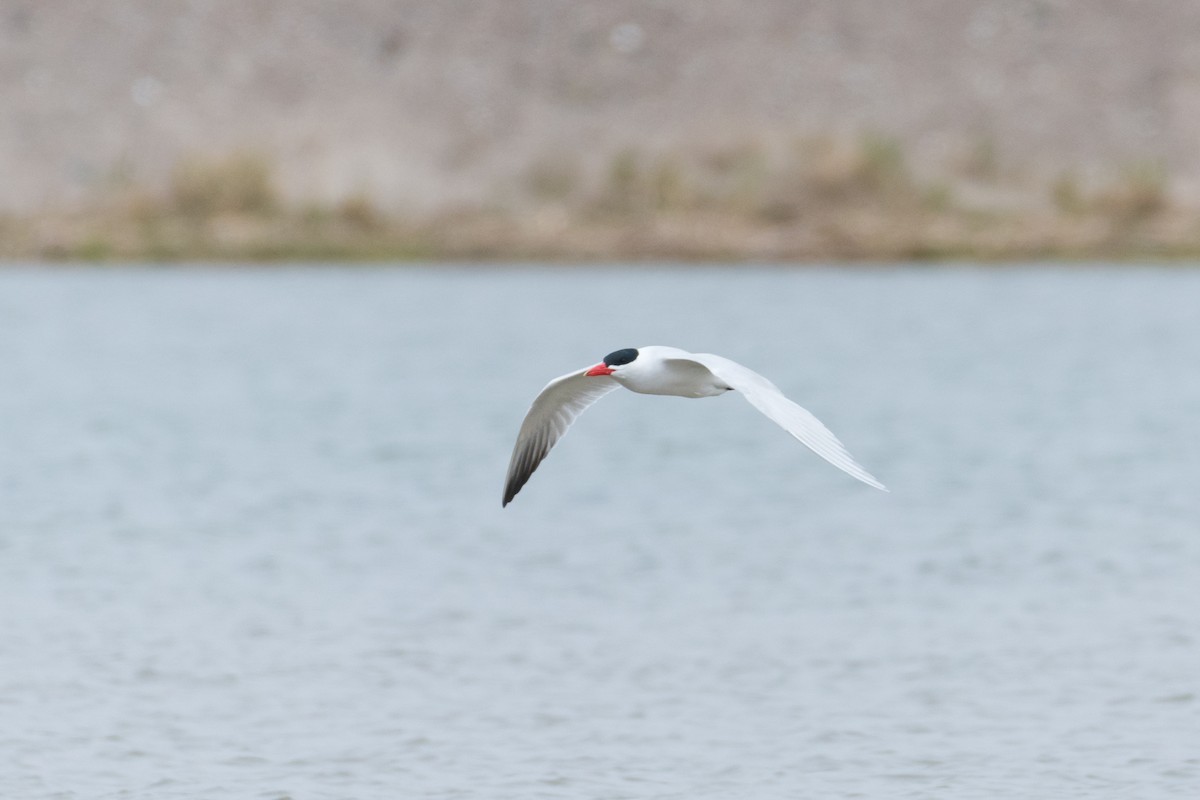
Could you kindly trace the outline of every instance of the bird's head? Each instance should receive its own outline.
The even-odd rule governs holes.
[[[639,352],[636,348],[624,348],[606,355],[602,362],[590,368],[585,372],[585,376],[611,376],[619,378],[623,369],[637,359]]]

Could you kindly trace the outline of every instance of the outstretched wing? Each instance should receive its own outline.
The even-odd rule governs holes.
[[[887,491],[886,487],[856,462],[835,435],[811,413],[787,398],[772,382],[752,370],[726,358],[711,354],[691,354],[690,359],[706,367],[716,376],[742,394],[754,407],[824,459],[854,477],[876,488]]]
[[[514,498],[555,444],[566,432],[580,414],[599,399],[619,386],[613,378],[606,376],[586,376],[583,371],[576,371],[552,380],[534,400],[520,428],[506,477],[503,502],[504,507]]]

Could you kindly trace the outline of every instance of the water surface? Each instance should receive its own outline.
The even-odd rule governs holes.
[[[0,708],[0,796],[16,798],[402,798],[1192,797],[1200,794],[1200,312],[1200,272],[1150,268],[894,268],[869,269],[363,268],[0,270]],[[650,343],[723,353],[761,371],[825,421],[892,493],[875,492],[819,461],[735,396],[695,401],[615,393],[589,411],[507,510],[499,505],[511,441],[530,400],[547,380],[619,348]]]

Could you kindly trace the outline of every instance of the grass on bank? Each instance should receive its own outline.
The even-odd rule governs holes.
[[[1110,181],[1093,186],[1068,169],[1041,186],[1020,175],[1006,175],[990,142],[981,142],[950,176],[927,182],[916,178],[899,142],[884,136],[868,135],[852,141],[810,136],[773,149],[749,142],[716,148],[658,152],[628,149],[615,153],[601,171],[589,171],[565,157],[550,157],[532,164],[516,187],[504,187],[508,205],[457,209],[411,218],[383,210],[366,194],[352,195],[332,205],[291,205],[277,191],[273,165],[263,154],[241,152],[218,158],[189,157],[177,164],[166,187],[157,191],[131,183],[113,186],[81,210],[0,219],[0,256],[11,258],[174,261],[197,260],[620,259],[771,260],[976,258],[981,259],[1181,257],[1200,254],[1200,217],[1170,203],[1165,172],[1152,163],[1126,165]]]

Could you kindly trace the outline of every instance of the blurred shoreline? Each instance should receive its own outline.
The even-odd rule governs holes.
[[[635,2],[345,0],[199,0],[182,4],[123,0],[94,4],[0,1],[0,258],[183,260],[355,259],[736,260],[1179,258],[1200,255],[1200,9],[1191,0],[1160,0],[1150,14],[1141,4],[1064,0],[1004,3],[982,0],[792,2],[731,0]]]
[[[851,140],[799,138],[787,148],[771,150],[750,144],[690,153],[619,152],[597,181],[564,161],[535,164],[510,192],[518,202],[477,204],[407,215],[381,208],[365,193],[326,204],[289,202],[278,190],[275,170],[266,156],[239,151],[221,158],[187,158],[176,165],[164,190],[117,179],[86,203],[68,210],[0,215],[0,258],[74,261],[505,260],[852,261],[856,260],[1181,259],[1200,257],[1200,214],[1171,202],[1162,172],[1144,164],[1115,171],[1121,177],[1087,191],[1068,174],[1043,187],[1020,175],[1007,174],[985,161],[966,165],[955,181],[923,182],[908,168],[900,142],[877,135]]]

